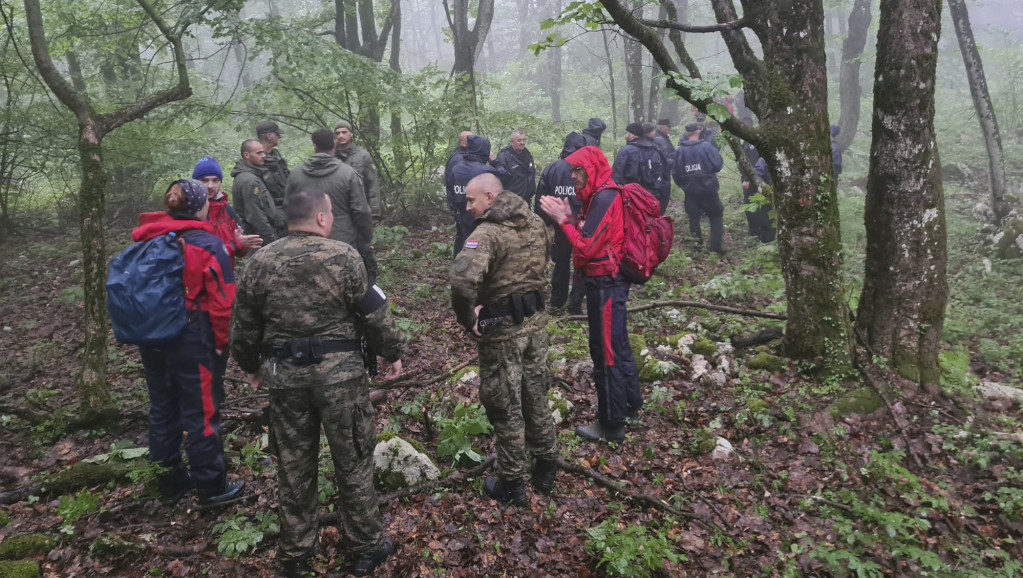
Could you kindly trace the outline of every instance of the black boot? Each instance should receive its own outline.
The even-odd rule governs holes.
[[[359,576],[363,576],[372,572],[394,553],[393,541],[389,537],[385,537],[376,551],[356,559],[351,570],[352,574]]]
[[[552,490],[558,469],[557,463],[555,459],[545,459],[535,458],[532,469],[532,486],[538,492],[545,495],[549,494]]]
[[[605,425],[598,422],[590,425],[577,427],[575,431],[576,435],[590,441],[599,441],[617,442],[625,440],[625,430],[624,425]]]
[[[187,472],[184,468],[179,468],[158,477],[157,481],[159,494],[161,503],[167,506],[172,506],[192,491],[196,487]]]
[[[243,480],[227,481],[221,491],[207,492],[200,490],[199,495],[199,502],[200,506],[213,506],[233,500],[242,496],[244,492],[245,484]]]
[[[506,480],[502,480],[495,476],[487,477],[484,483],[484,489],[488,496],[500,502],[520,507],[527,505],[527,501],[524,482],[521,479],[512,481]]]

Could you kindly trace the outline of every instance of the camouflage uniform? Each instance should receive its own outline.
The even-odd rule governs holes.
[[[320,427],[324,427],[335,469],[342,529],[356,556],[373,552],[384,539],[373,480],[374,424],[364,363],[358,351],[326,353],[322,362],[298,366],[291,360],[260,355],[261,345],[286,343],[290,339],[319,336],[326,341],[366,338],[380,355],[392,363],[401,356],[402,340],[379,289],[367,286],[367,276],[359,254],[349,245],[308,233],[297,232],[256,252],[240,277],[232,318],[231,351],[243,371],[254,374],[261,368],[270,399],[270,429],[278,459],[281,534],[278,555],[283,560],[305,559],[314,553],[317,534],[317,473]]]
[[[480,399],[495,430],[497,457],[496,473],[501,480],[523,479],[529,470],[526,451],[538,458],[551,459],[558,457],[553,420],[547,405],[549,374],[547,363],[548,337],[545,329],[549,319],[546,311],[539,311],[515,326],[507,316],[500,326],[489,329],[478,340],[481,381]],[[544,292],[546,257],[551,241],[544,223],[519,196],[507,190],[499,194],[490,208],[477,223],[476,228],[454,262],[451,282],[453,307],[460,325],[471,331],[476,322],[475,305],[483,304],[484,309],[506,307],[510,294],[517,293]]]

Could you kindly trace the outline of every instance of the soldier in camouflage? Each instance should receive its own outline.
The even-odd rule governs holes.
[[[454,261],[451,279],[452,303],[458,321],[478,341],[481,382],[479,395],[495,431],[497,459],[496,476],[487,478],[484,485],[487,494],[498,501],[519,506],[526,505],[525,478],[530,469],[527,452],[534,458],[531,470],[533,488],[545,494],[551,491],[556,475],[557,446],[553,420],[547,405],[549,374],[547,363],[548,337],[545,328],[550,316],[544,311],[543,294],[546,283],[545,268],[551,239],[543,222],[517,194],[503,190],[500,180],[491,172],[472,178],[466,189],[467,211],[477,219],[476,228]]]
[[[352,570],[357,576],[370,572],[393,552],[392,540],[384,537],[373,480],[374,425],[365,366],[360,353],[363,338],[390,364],[384,376],[390,380],[400,375],[403,340],[392,319],[384,295],[377,286],[369,286],[361,257],[350,245],[329,239],[333,220],[329,197],[325,193],[300,190],[289,195],[286,210],[290,236],[259,251],[251,258],[239,280],[231,331],[231,352],[254,387],[267,386],[270,400],[270,430],[278,465],[281,534],[278,555],[288,575],[307,573],[317,540],[317,473],[320,427],[324,429],[334,463],[342,530],[355,560]]]

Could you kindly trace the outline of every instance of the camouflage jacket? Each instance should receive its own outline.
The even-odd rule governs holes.
[[[371,156],[365,149],[352,144],[346,151],[336,150],[335,156],[353,168],[361,178],[368,203],[374,218],[379,219],[382,213],[379,185],[379,178]]]
[[[375,286],[367,288],[367,276],[361,257],[350,245],[308,233],[296,232],[258,251],[249,260],[238,281],[231,326],[231,351],[243,372],[254,373],[262,367],[264,384],[271,389],[314,387],[334,384],[364,375],[365,367],[359,351],[330,353],[318,364],[297,366],[288,361],[261,356],[260,349],[263,344],[279,345],[293,338],[318,336],[325,340],[342,340],[367,339],[377,354],[392,362],[400,358],[403,340],[394,323],[386,303],[361,316],[368,291],[379,291]]]
[[[514,293],[544,292],[546,284],[546,263],[551,241],[548,230],[539,216],[532,212],[526,202],[513,192],[505,191],[496,197],[493,204],[476,223],[476,228],[454,261],[451,279],[452,303],[458,322],[470,332],[477,320],[474,310],[477,304],[487,307],[507,307],[508,297]],[[488,332],[482,339],[486,341],[497,341],[545,327],[549,319],[545,310],[528,318],[520,325],[511,325],[510,320]]]

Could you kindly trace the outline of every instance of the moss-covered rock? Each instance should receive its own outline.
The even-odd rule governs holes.
[[[1023,233],[1023,220],[1017,219],[1010,219],[1005,222],[1001,231],[994,236],[995,253],[999,258],[1008,259],[1020,258],[1023,254],[1017,240]]]
[[[709,358],[716,352],[716,346],[714,342],[706,338],[701,336],[689,347],[694,354],[699,354]]]
[[[831,414],[836,417],[841,417],[847,415],[854,414],[865,415],[873,413],[884,406],[884,402],[874,389],[869,387],[864,387],[852,391],[844,395],[831,404]]]
[[[131,555],[138,555],[144,551],[143,547],[137,544],[127,542],[116,536],[100,536],[90,545],[90,552],[95,555],[101,557],[115,557]]]
[[[14,560],[30,556],[43,555],[47,554],[54,546],[54,541],[51,537],[41,534],[21,534],[7,537],[0,545],[0,560]]]
[[[44,482],[43,487],[45,492],[52,495],[63,494],[72,494],[82,488],[106,484],[112,481],[117,482],[127,479],[127,475],[130,469],[130,464],[117,462],[93,463],[79,462],[68,468],[60,471]]]
[[[631,349],[632,349],[634,357],[638,360],[641,358],[641,354],[643,350],[647,349],[647,344],[645,339],[642,335],[631,333],[628,336]]]
[[[468,366],[455,373],[452,377],[447,380],[450,385],[456,385],[461,382],[466,381],[470,381],[477,378],[479,375],[479,368],[476,366]]]
[[[748,401],[745,408],[751,413],[756,415],[760,415],[769,413],[769,405],[764,399],[755,398]]]
[[[30,560],[19,560],[15,561],[0,561],[0,578],[35,578],[41,575],[40,567],[37,562]]]
[[[760,352],[747,363],[747,367],[752,370],[782,371],[786,366],[786,362],[780,358],[765,352]]]

